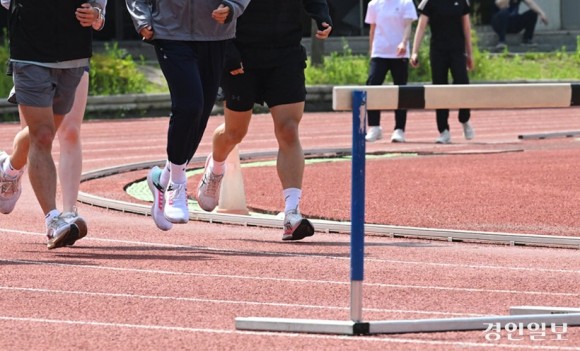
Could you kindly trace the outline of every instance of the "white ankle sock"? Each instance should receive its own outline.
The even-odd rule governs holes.
[[[165,166],[162,170],[162,172],[160,176],[160,185],[164,188],[166,188],[169,183],[170,177],[170,162],[168,161],[166,161],[166,165]]]
[[[3,164],[1,165],[3,173],[9,176],[10,177],[15,177],[19,176],[22,172],[23,171],[19,170],[14,169],[14,168],[10,162],[10,157],[6,158]]]
[[[216,161],[212,158],[209,164],[209,168],[210,168],[212,173],[216,175],[220,175],[224,173],[225,169],[225,161],[221,161],[221,162]]]
[[[170,166],[170,179],[172,183],[179,184],[183,184],[187,182],[186,169],[187,162],[183,164],[179,165],[178,165],[171,163]]]
[[[301,189],[297,188],[288,188],[283,190],[283,195],[285,203],[285,214],[289,211],[294,209],[298,210],[299,203],[301,198]]]

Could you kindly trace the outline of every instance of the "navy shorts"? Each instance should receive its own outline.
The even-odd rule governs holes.
[[[305,62],[298,62],[295,64],[276,67],[255,69],[245,69],[245,74],[232,75],[226,72],[222,78],[222,86],[226,102],[227,109],[240,112],[251,110],[255,103],[262,105],[265,103],[269,108],[279,105],[301,102],[305,101],[306,93],[304,69],[305,67]]]

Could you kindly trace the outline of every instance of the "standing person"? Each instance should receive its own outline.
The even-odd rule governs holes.
[[[67,221],[56,205],[56,187],[57,181],[56,168],[51,153],[56,131],[67,113],[71,111],[77,87],[92,55],[92,36],[91,27],[102,14],[102,6],[94,2],[85,3],[81,1],[56,0],[42,10],[42,16],[38,11],[36,2],[28,0],[13,0],[10,5],[9,18],[10,60],[13,70],[15,98],[19,106],[20,117],[27,126],[28,138],[15,143],[15,147],[28,143],[29,178],[40,206],[45,214],[48,241],[47,248],[52,249],[66,245],[79,236],[79,227],[71,221]],[[3,212],[10,212],[21,192],[20,182],[9,181],[21,176],[23,169],[18,170],[6,160],[6,154],[2,154],[2,189],[12,193],[12,198],[1,202]],[[46,28],[55,28],[48,32]]]
[[[87,234],[87,226],[85,220],[76,212],[76,206],[82,170],[82,147],[80,137],[80,130],[85,111],[89,85],[89,69],[87,65],[77,88],[72,109],[64,118],[57,130],[60,147],[60,155],[58,171],[58,175],[62,189],[63,207],[63,212],[62,216],[67,222],[76,224],[79,230],[78,237],[71,236],[66,245],[71,245]],[[7,214],[12,212],[21,193],[21,179],[27,162],[29,147],[29,130],[23,118],[21,122],[23,129],[15,136],[13,144],[13,153],[9,155],[0,151],[0,182],[4,185],[0,194],[0,212]],[[107,0],[96,0],[95,10],[89,9],[82,9],[88,15],[80,20],[90,22],[93,30],[102,30],[105,23],[105,12]],[[1,0],[2,6],[9,10],[10,0]],[[13,90],[8,98],[9,102],[17,103]]]
[[[250,0],[126,0],[126,5],[132,17],[135,28],[144,40],[152,42],[162,71],[168,83],[172,104],[167,139],[167,160],[164,168],[153,167],[148,175],[148,184],[153,194],[152,216],[158,228],[162,230],[170,230],[173,223],[187,223],[189,218],[186,183],[186,166],[195,153],[203,135],[215,101],[223,68],[226,42],[234,37],[236,20],[243,12]]]
[[[448,75],[450,71],[453,78],[453,84],[469,84],[468,71],[472,69],[474,65],[472,55],[470,13],[471,9],[469,0],[422,0],[418,7],[420,14],[414,38],[413,46],[410,63],[412,67],[419,67],[418,54],[428,23],[431,29],[430,50],[430,60],[432,79],[434,85],[448,84]],[[450,128],[448,123],[449,109],[436,109],[437,128],[440,134],[435,143],[446,144],[451,142]],[[471,140],[474,136],[474,131],[470,123],[470,109],[459,109],[458,118],[463,127],[464,139]]]
[[[412,0],[370,0],[368,7],[365,22],[370,24],[369,43],[371,60],[367,85],[383,85],[387,72],[391,71],[394,85],[406,85],[408,80],[409,42],[412,24],[417,18],[416,8]],[[365,139],[370,142],[382,139],[382,129],[380,125],[380,110],[368,110],[368,123],[369,129],[366,135]],[[397,109],[395,113],[395,125],[391,138],[391,142],[405,142],[405,130],[407,115],[407,110]]]
[[[532,0],[495,0],[498,11],[492,16],[491,22],[492,27],[498,36],[498,43],[495,49],[502,50],[506,48],[506,34],[510,33],[515,34],[524,31],[522,41],[523,45],[535,45],[532,41],[538,17],[540,17],[541,21],[546,25],[548,24],[548,19],[542,9]],[[530,8],[526,11],[520,14],[519,6],[523,2]]]
[[[299,211],[304,167],[304,156],[299,137],[299,126],[304,110],[306,92],[304,70],[306,66],[306,53],[300,42],[303,32],[301,13],[305,10],[316,21],[318,30],[315,36],[319,39],[326,39],[333,28],[326,0],[288,0],[282,1],[260,0],[252,0],[244,14],[238,21],[236,38],[230,47],[229,56],[238,58],[229,60],[222,82],[222,87],[225,94],[224,124],[217,127],[213,134],[212,152],[207,158],[204,174],[198,187],[197,198],[200,208],[211,212],[218,204],[221,183],[225,169],[225,161],[229,153],[246,135],[251,118],[254,103],[267,104],[270,109],[274,123],[274,131],[278,144],[277,171],[282,185],[285,204],[285,212],[283,240],[299,240],[313,235],[314,229],[311,223],[302,217]]]

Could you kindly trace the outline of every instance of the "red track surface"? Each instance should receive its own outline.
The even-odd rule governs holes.
[[[447,350],[468,348],[483,349],[580,349],[580,328],[569,328],[565,341],[532,341],[527,331],[521,341],[508,340],[506,332],[498,343],[487,341],[482,331],[349,337],[326,335],[244,332],[235,330],[234,318],[251,316],[349,320],[349,235],[319,233],[303,242],[281,243],[281,230],[194,222],[177,226],[169,233],[158,231],[150,218],[78,204],[79,210],[89,223],[89,236],[72,248],[46,251],[42,215],[26,177],[22,197],[12,215],[0,217],[0,350],[163,350],[176,349],[209,350]],[[570,131],[580,131],[579,109],[542,110],[474,111],[475,141],[464,142],[454,113],[451,124],[454,145],[433,145],[436,132],[433,112],[410,112],[406,144],[393,144],[383,141],[368,145],[368,152],[417,152],[429,155],[367,161],[367,221],[394,225],[574,236],[580,235],[580,188],[578,180],[580,142],[574,137],[521,142],[518,134]],[[578,250],[456,243],[371,236],[366,239],[363,316],[366,321],[507,315],[510,305],[580,307],[580,263]],[[163,159],[167,118],[87,122],[83,127],[85,171],[144,161]],[[306,169],[302,210],[308,216],[348,219],[350,208],[350,163],[311,164]],[[349,113],[305,114],[301,129],[304,149],[350,148],[351,126]],[[248,206],[279,211],[282,197],[274,168],[243,169]],[[124,184],[145,175],[145,170],[82,183],[83,191],[101,196],[132,201],[123,191]],[[275,144],[270,117],[257,115],[239,152],[274,150]],[[11,139],[18,129],[16,124],[0,125],[0,149],[11,150]],[[198,155],[208,154],[211,131],[223,118],[212,118]],[[384,112],[385,131],[391,127],[391,116]],[[198,180],[190,179],[190,193]],[[546,339],[555,337],[548,331]]]

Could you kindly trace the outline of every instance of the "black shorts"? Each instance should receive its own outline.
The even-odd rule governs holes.
[[[295,64],[276,67],[255,69],[246,69],[244,74],[230,75],[227,71],[222,78],[222,87],[224,92],[227,108],[231,110],[240,112],[252,110],[254,103],[262,105],[266,103],[268,107],[305,101],[306,94],[304,70],[305,66],[305,62],[299,62]]]

